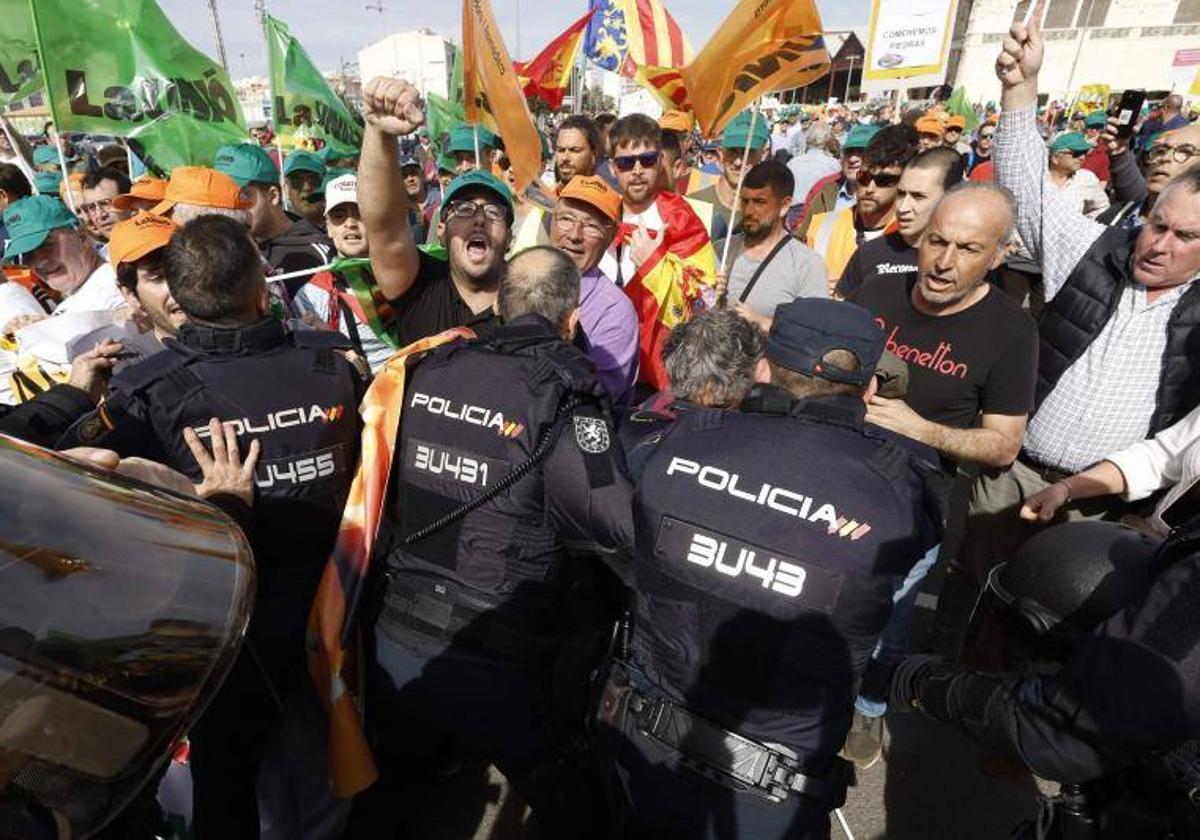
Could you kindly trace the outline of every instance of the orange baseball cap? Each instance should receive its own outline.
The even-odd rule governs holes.
[[[944,135],[944,129],[940,120],[932,116],[926,116],[917,120],[914,127],[919,134],[933,134],[940,137]]]
[[[119,195],[113,198],[112,205],[115,209],[123,211],[131,208],[133,199],[161,202],[164,198],[168,182],[162,179],[158,179],[147,176],[134,181],[128,193]]]
[[[594,175],[572,177],[559,194],[559,199],[568,198],[584,202],[596,208],[605,216],[616,223],[620,220],[622,200],[620,194],[611,187],[603,178]]]
[[[946,128],[957,128],[961,130],[965,130],[966,124],[966,118],[960,115],[953,115],[946,121]]]
[[[694,124],[694,117],[692,113],[678,110],[668,110],[658,119],[660,129],[686,133],[691,132]]]
[[[176,229],[175,225],[170,219],[148,212],[142,212],[129,219],[118,222],[112,229],[109,242],[109,259],[114,269],[118,269],[122,263],[132,263],[167,245]]]
[[[212,168],[193,166],[179,166],[173,169],[165,190],[163,200],[149,212],[159,215],[164,215],[170,212],[176,204],[181,203],[226,209],[249,209],[253,202],[242,198],[240,186],[230,177]]]
[[[75,193],[81,193],[83,188],[83,182],[85,178],[85,173],[79,172],[71,172],[59,183],[59,191],[60,197],[65,203],[68,188]]]

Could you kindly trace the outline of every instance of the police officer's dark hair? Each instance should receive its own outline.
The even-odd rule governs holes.
[[[662,132],[657,122],[645,114],[631,114],[617,120],[610,129],[608,138],[610,154],[616,154],[620,146],[625,145],[635,146],[639,144],[661,148],[662,140]]]
[[[504,277],[500,285],[497,302],[500,317],[507,321],[529,314],[540,315],[556,326],[564,326],[571,311],[579,306],[580,274],[575,264],[564,252],[549,246],[536,246],[521,251],[508,261]]]
[[[602,154],[601,143],[601,132],[595,121],[583,114],[573,114],[564,119],[558,128],[558,133],[567,130],[576,130],[581,132],[585,137],[593,155],[598,157]]]
[[[916,130],[910,125],[902,123],[884,127],[871,138],[864,152],[863,160],[864,166],[871,168],[883,168],[891,166],[904,167],[918,154],[919,140]]]
[[[665,341],[662,353],[671,391],[675,396],[693,403],[718,407],[729,407],[737,404],[754,383],[754,370],[764,353],[765,341],[762,331],[730,309],[713,309],[675,327]]]
[[[191,221],[175,232],[165,250],[164,273],[172,296],[180,308],[191,318],[215,324],[231,326],[247,323],[263,289],[263,266],[261,254],[246,228],[234,220],[223,216],[205,215]]]
[[[754,189],[770,188],[776,199],[782,199],[793,195],[795,187],[795,178],[790,169],[784,164],[776,160],[767,160],[756,165],[747,172],[743,184],[743,188]]]
[[[107,166],[88,172],[83,179],[82,185],[84,189],[95,189],[102,181],[107,180],[113,181],[117,186],[119,194],[128,193],[131,187],[130,178],[123,172],[113,167]]]
[[[834,382],[823,378],[810,375],[783,367],[768,359],[772,384],[782,388],[798,399],[822,395],[838,395],[862,396],[864,387],[852,384]],[[826,353],[821,359],[825,364],[849,371],[857,371],[861,366],[859,359],[852,351],[841,349],[835,349]]]
[[[32,195],[32,189],[28,179],[17,166],[10,164],[0,164],[0,190],[4,191],[11,202]]]
[[[948,191],[964,181],[965,163],[961,154],[954,149],[947,147],[940,147],[925,150],[916,155],[906,168],[926,170],[935,169],[941,171],[943,191]]]

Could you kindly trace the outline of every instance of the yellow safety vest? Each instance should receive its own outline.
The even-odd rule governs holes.
[[[854,222],[854,207],[847,207],[840,210],[813,215],[806,238],[806,244],[824,259],[831,288],[836,285],[849,261],[857,249],[857,233]]]

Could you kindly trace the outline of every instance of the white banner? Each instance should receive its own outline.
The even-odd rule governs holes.
[[[873,93],[891,90],[940,85],[945,81],[946,66],[958,0],[873,0],[873,4],[862,87],[863,91]]]

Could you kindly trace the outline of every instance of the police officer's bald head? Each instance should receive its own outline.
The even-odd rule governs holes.
[[[538,246],[521,251],[509,261],[498,293],[497,310],[502,320],[509,322],[522,316],[531,314],[541,316],[560,329],[562,336],[567,339],[572,337],[579,316],[580,274],[574,262],[560,250],[546,246]]]

